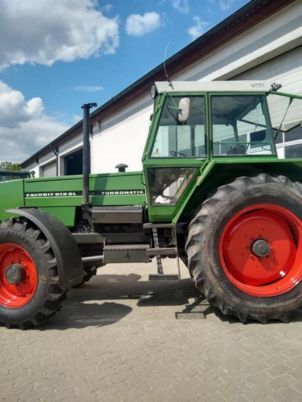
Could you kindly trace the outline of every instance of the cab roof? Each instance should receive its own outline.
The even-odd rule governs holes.
[[[154,82],[158,93],[170,92],[238,92],[269,92],[271,89],[271,84],[267,81],[246,81],[243,80],[239,81],[173,81],[169,82],[165,81]]]

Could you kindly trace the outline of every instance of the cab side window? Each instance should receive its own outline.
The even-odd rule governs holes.
[[[274,149],[272,143],[271,132],[265,111],[265,97],[261,95],[234,95],[218,96],[211,96],[211,112],[212,124],[213,146],[213,152],[214,156],[260,155],[272,154]]]

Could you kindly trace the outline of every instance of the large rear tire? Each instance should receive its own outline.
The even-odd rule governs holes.
[[[49,242],[39,229],[24,218],[3,221],[0,225],[0,322],[8,327],[19,327],[23,329],[28,327],[41,325],[54,315],[59,308],[64,298],[65,293],[59,286],[58,268],[54,254]]]
[[[217,189],[216,193],[206,200],[190,224],[186,248],[189,268],[199,291],[205,295],[211,304],[219,308],[223,314],[237,316],[243,323],[250,319],[264,322],[275,320],[288,321],[292,313],[302,306],[302,184],[294,183],[284,176],[272,177],[266,174],[261,174],[255,177],[241,177],[232,182]]]

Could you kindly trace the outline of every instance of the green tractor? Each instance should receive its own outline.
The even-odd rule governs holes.
[[[108,263],[121,263],[148,262],[156,257],[158,272],[149,279],[178,279],[178,275],[164,275],[162,258],[175,258],[176,265],[180,258],[188,268],[198,290],[225,315],[231,315],[246,323],[248,319],[264,322],[271,320],[287,321],[293,312],[302,307],[302,159],[278,159],[277,146],[283,136],[297,134],[301,127],[302,115],[301,96],[282,93],[279,85],[256,81],[212,82],[158,82],[152,89],[154,108],[148,137],[142,158],[143,172],[126,172],[124,164],[119,165],[119,173],[101,174],[90,174],[89,113],[93,104],[84,104],[83,132],[84,136],[83,175],[46,178],[27,178],[0,183],[0,322],[8,327],[15,326],[22,328],[40,325],[56,313],[69,289],[91,278],[96,272],[96,268]]]

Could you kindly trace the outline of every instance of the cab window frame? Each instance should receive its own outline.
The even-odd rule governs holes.
[[[148,154],[148,159],[153,160],[159,159],[160,160],[164,159],[167,160],[206,160],[209,156],[209,143],[208,110],[208,100],[207,93],[193,92],[188,93],[178,92],[171,93],[165,93],[161,103],[162,109],[154,127],[152,137]],[[203,115],[204,119],[203,123],[204,129],[204,144],[205,150],[204,155],[188,156],[161,156],[153,155],[154,146],[155,146],[162,116],[164,111],[164,107],[167,101],[170,97],[175,98],[179,98],[190,97],[188,98],[198,97],[203,99]],[[186,127],[185,123],[184,125],[179,125],[179,127]],[[189,125],[186,126],[189,127]]]

